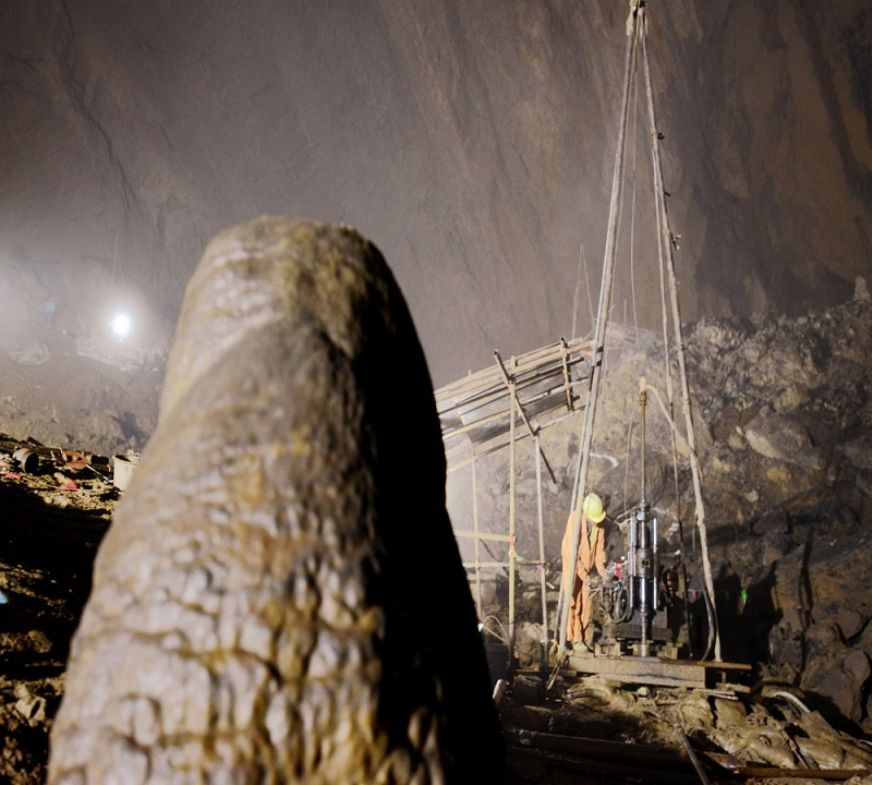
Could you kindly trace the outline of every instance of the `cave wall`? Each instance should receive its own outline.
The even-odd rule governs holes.
[[[604,0],[469,3],[384,0],[281,3],[277,0],[101,3],[90,0],[9,1],[0,6],[0,260],[5,308],[0,332],[56,314],[50,325],[89,331],[108,291],[137,292],[157,314],[174,320],[185,283],[208,237],[223,227],[264,213],[295,214],[357,225],[380,245],[407,294],[437,385],[490,361],[491,348],[516,353],[568,332],[581,242],[592,289],[598,281],[621,78],[625,5]],[[870,206],[872,202],[872,23],[861,0],[834,3],[740,0],[702,5],[683,0],[650,6],[651,38],[672,215],[682,242],[679,259],[685,317],[770,310],[796,312],[848,298],[856,275],[870,275]],[[637,317],[646,325],[657,317],[651,259],[649,178],[641,123],[638,128],[634,279]],[[626,261],[614,293],[618,318],[634,311]],[[590,325],[585,293],[581,293],[578,333]]]

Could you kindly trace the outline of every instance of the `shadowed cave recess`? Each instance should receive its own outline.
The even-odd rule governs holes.
[[[872,18],[865,2],[646,0],[647,34],[666,196],[723,659],[751,667],[732,687],[717,678],[703,686],[629,682],[596,665],[555,668],[556,641],[543,646],[543,597],[550,638],[559,622],[560,546],[573,495],[591,363],[582,357],[594,336],[623,89],[628,3],[608,0],[307,2],[12,0],[0,6],[0,502],[0,779],[21,785],[45,782],[49,732],[64,690],[69,644],[90,591],[94,556],[124,493],[112,484],[112,455],[139,457],[157,426],[161,389],[186,287],[207,244],[221,230],[266,215],[296,216],[355,227],[380,249],[406,299],[440,402],[471,373],[493,368],[497,349],[511,379],[522,377],[515,359],[565,338],[579,349],[566,416],[551,424],[536,386],[518,392],[547,461],[537,484],[535,454],[519,414],[517,451],[483,451],[472,466],[457,462],[447,438],[447,506],[464,563],[515,561],[513,568],[467,570],[494,683],[506,680],[498,705],[511,782],[700,781],[688,743],[712,781],[761,775],[763,767],[813,781],[823,768],[861,778],[872,772],[872,224]],[[639,379],[666,395],[655,201],[642,71],[632,79],[621,209],[601,394],[586,485],[607,503],[606,556],[610,565],[628,554],[626,514],[640,503]],[[688,448],[679,443],[675,461],[668,427],[651,393],[645,435],[646,500],[659,518],[662,558],[683,548],[688,569],[679,592],[693,611],[673,637],[680,662],[706,645],[705,587]],[[598,644],[609,638],[600,590],[593,625]],[[514,515],[513,543],[468,538],[471,529],[502,537]],[[13,454],[23,446],[40,456],[32,473]],[[671,332],[669,366],[677,388],[678,358]],[[515,639],[511,658],[500,640]]]

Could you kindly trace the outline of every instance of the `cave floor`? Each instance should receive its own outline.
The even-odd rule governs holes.
[[[499,706],[512,783],[634,783],[698,783],[702,781],[691,759],[693,755],[709,782],[746,781],[789,782],[858,781],[872,772],[872,743],[833,728],[819,712],[811,710],[791,692],[770,685],[751,694],[719,690],[664,687],[620,687],[600,677],[560,679],[546,692],[537,673],[517,676],[507,697]]]
[[[83,466],[79,455],[55,453],[29,444],[22,445],[42,452],[40,467],[33,473],[24,473],[6,452],[0,454],[0,670],[0,781],[12,785],[29,785],[44,782],[49,728],[63,691],[63,677],[70,641],[90,590],[92,566],[98,546],[109,525],[117,494],[106,478]],[[10,453],[15,445],[3,440]]]

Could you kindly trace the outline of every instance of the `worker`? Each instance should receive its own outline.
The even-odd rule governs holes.
[[[592,608],[590,597],[591,583],[591,574],[594,569],[601,578],[606,579],[605,533],[603,523],[607,516],[602,499],[596,493],[590,493],[583,499],[576,567],[573,571],[570,564],[573,546],[572,537],[578,510],[574,510],[569,516],[561,548],[561,554],[563,567],[564,597],[568,594],[570,576],[574,575],[567,627],[567,640],[576,650],[584,647],[590,650],[592,641],[590,623]]]

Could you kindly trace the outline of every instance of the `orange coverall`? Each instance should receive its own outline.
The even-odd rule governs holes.
[[[564,588],[568,588],[570,575],[574,574],[575,579],[572,591],[567,630],[567,639],[569,643],[587,641],[592,610],[590,598],[590,575],[594,567],[600,576],[605,576],[606,561],[605,552],[605,533],[602,524],[594,524],[592,530],[585,513],[582,514],[578,553],[575,572],[569,567],[572,554],[572,535],[577,513],[575,511],[569,515],[561,547]]]

